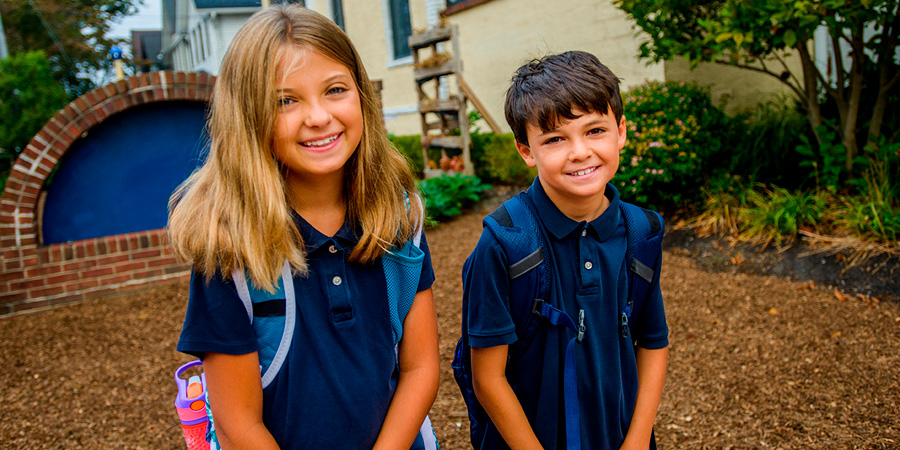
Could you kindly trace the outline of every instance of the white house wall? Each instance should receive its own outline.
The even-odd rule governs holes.
[[[459,26],[459,46],[463,64],[463,76],[496,121],[508,132],[508,128],[503,119],[503,98],[514,70],[522,64],[533,58],[569,50],[583,50],[595,54],[621,78],[625,88],[650,80],[663,80],[665,75],[662,64],[648,66],[637,59],[639,41],[624,14],[613,6],[609,0],[571,0],[563,2],[540,0],[494,0],[446,17],[447,22]],[[382,79],[386,126],[389,132],[396,134],[417,134],[421,132],[416,105],[417,99],[411,64],[396,65],[389,57],[389,44],[385,36],[387,1],[359,0],[344,0],[346,30],[363,57],[371,78]],[[413,31],[427,28],[428,3],[436,0],[409,0]]]

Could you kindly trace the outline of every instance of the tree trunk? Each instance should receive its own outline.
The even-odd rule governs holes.
[[[818,70],[811,58],[807,47],[809,43],[809,40],[798,43],[796,47],[800,56],[803,73],[804,93],[805,97],[799,99],[804,103],[807,112],[807,116],[817,143],[821,148],[822,140],[818,128],[823,122],[820,109],[818,102],[818,81],[817,74]]]

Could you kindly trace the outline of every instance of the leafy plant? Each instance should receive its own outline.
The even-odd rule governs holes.
[[[439,177],[432,178],[424,180],[419,183],[419,190],[425,201],[427,215],[432,222],[440,222],[461,214],[463,210],[473,205],[480,200],[480,194],[492,186],[482,183],[478,177],[457,174],[453,175],[444,174]]]
[[[797,238],[801,227],[817,225],[823,217],[826,204],[826,198],[817,192],[792,191],[776,186],[771,186],[760,191],[756,190],[746,191],[746,205],[741,211],[741,237],[750,241],[758,242],[765,246],[774,241],[775,245],[780,247],[782,243],[792,243]]]
[[[421,175],[424,170],[424,165],[421,141],[420,135],[405,135],[401,136],[389,135],[388,138],[396,149],[406,157],[412,171]]]
[[[614,4],[625,12],[650,39],[640,44],[640,57],[658,62],[683,57],[694,66],[704,61],[733,66],[769,75],[787,86],[802,106],[815,132],[827,117],[820,105],[823,94],[831,99],[838,112],[840,139],[845,151],[843,159],[847,172],[853,174],[853,161],[866,138],[870,142],[889,130],[885,121],[891,112],[890,98],[896,90],[900,67],[896,61],[896,49],[900,36],[900,9],[896,0],[804,0],[788,1],[772,0],[684,1],[658,0],[614,0]],[[818,64],[819,54],[811,51],[813,39],[819,40],[823,36],[829,45],[824,48],[829,64]],[[786,56],[793,54],[800,64],[790,64]],[[817,144],[826,141],[817,135]],[[868,97],[861,95],[867,89]]]
[[[4,185],[11,166],[20,153],[33,137],[57,111],[68,103],[68,98],[64,89],[53,78],[50,62],[43,52],[18,53],[0,61],[0,177]]]
[[[821,142],[816,149],[806,136],[801,136],[802,144],[796,147],[797,152],[805,158],[800,164],[801,167],[811,167],[816,187],[820,189],[827,189],[835,193],[840,186],[840,180],[846,172],[844,165],[844,156],[845,150],[843,144],[836,142],[836,134],[832,128],[833,121],[826,121],[826,124],[820,125],[817,130]]]
[[[628,140],[620,156],[619,172],[613,180],[624,199],[657,209],[688,204],[699,201],[700,189],[706,182],[698,174],[714,174],[728,171],[732,159],[723,152],[732,148],[740,133],[735,122],[713,104],[708,91],[684,82],[650,82],[623,94]]]
[[[493,183],[521,187],[528,186],[537,175],[537,170],[526,165],[515,148],[514,134],[472,133],[472,157],[476,175]]]

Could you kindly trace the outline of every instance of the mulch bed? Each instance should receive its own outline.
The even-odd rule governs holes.
[[[900,448],[900,303],[835,288],[822,281],[792,281],[784,276],[760,275],[729,267],[728,257],[709,267],[704,256],[688,246],[669,245],[664,255],[663,287],[670,330],[670,364],[656,428],[660,449],[825,449],[844,448],[877,449]],[[185,449],[173,403],[175,394],[173,371],[191,358],[174,351],[187,299],[187,283],[183,283],[0,320],[0,449]],[[453,379],[450,364],[460,325],[461,267],[480,234],[483,209],[428,231],[437,280],[434,289],[439,321],[442,371],[440,390],[431,414],[443,450],[468,448],[466,411]]]

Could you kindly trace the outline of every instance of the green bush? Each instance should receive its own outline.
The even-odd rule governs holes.
[[[406,157],[411,169],[420,176],[424,173],[424,164],[421,143],[421,139],[420,135],[405,135],[401,136],[389,135],[389,139],[395,148]]]
[[[797,174],[805,171],[800,168],[804,157],[796,149],[813,138],[807,117],[796,105],[796,101],[789,98],[777,100],[758,104],[754,113],[742,115],[736,118],[744,124],[742,132],[746,137],[740,140],[734,148],[732,175],[738,175],[746,179],[765,184],[774,184],[791,189],[799,188],[805,180]]]
[[[665,208],[696,203],[700,201],[700,190],[706,183],[709,176],[728,172],[733,164],[730,153],[740,134],[740,129],[731,118],[713,104],[707,90],[682,82],[650,82],[623,94],[623,99],[629,139],[621,154],[619,171],[613,181],[624,199],[654,208]]]
[[[513,134],[472,133],[472,158],[476,175],[485,180],[497,184],[524,187],[530,185],[537,175],[537,169],[528,167],[517,152]]]
[[[424,180],[419,183],[419,191],[425,201],[427,217],[433,222],[440,222],[461,214],[465,209],[470,207],[480,200],[480,193],[492,187],[484,183],[477,177],[456,174],[451,176],[445,174],[439,177]]]
[[[761,191],[753,190],[746,192],[747,206],[741,212],[741,219],[743,227],[742,236],[751,240],[761,241],[764,245],[772,241],[779,246],[784,242],[793,242],[797,237],[801,228],[805,226],[814,227],[822,220],[827,202],[824,196],[814,191],[796,191],[792,192],[776,186],[772,186]]]

